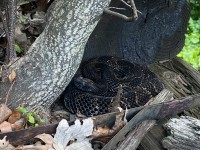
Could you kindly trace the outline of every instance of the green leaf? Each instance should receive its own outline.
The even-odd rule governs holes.
[[[37,114],[36,113],[37,117],[41,123],[44,123],[45,122],[45,118],[44,120],[40,115]]]
[[[200,71],[200,16],[196,15],[195,18],[193,15],[191,19],[190,17],[189,25],[187,30],[187,34],[184,36],[186,37],[185,41],[185,45],[182,50],[177,56],[182,58],[187,62],[191,64],[192,66]],[[198,1],[194,0],[195,4],[194,2],[195,5],[192,6],[192,10],[193,8],[197,9],[192,12],[195,13],[198,11],[195,11],[198,10],[200,9],[200,1],[197,3],[199,4],[198,7],[199,9],[196,7],[197,2]]]
[[[31,114],[29,115],[28,116],[28,120],[31,124],[35,124],[35,119]]]
[[[23,52],[23,50],[18,46],[20,45],[15,44],[15,51],[19,53]]]
[[[24,114],[28,112],[27,111],[26,108],[19,106],[18,109],[20,112]]]
[[[40,118],[40,122],[44,123],[45,121],[45,119],[41,118]]]
[[[197,44],[199,42],[199,38],[198,35],[195,34],[194,33],[190,39],[192,43]]]

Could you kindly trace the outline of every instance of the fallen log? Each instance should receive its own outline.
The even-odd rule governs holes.
[[[192,149],[195,150],[199,150],[200,148],[200,131],[199,133],[200,125],[200,120],[197,119],[192,117],[186,116],[182,116],[179,118],[174,118],[169,120],[164,126],[168,131],[169,131],[170,135],[163,139],[162,142],[163,147],[169,150],[171,149],[176,150],[188,150]]]
[[[176,58],[171,60],[153,64],[149,66],[149,67],[158,77],[164,84],[166,88],[174,94],[174,99],[179,98],[200,93],[200,72],[197,71],[199,70],[195,70],[192,66],[181,59],[180,58]],[[141,145],[145,150],[146,148],[151,149],[159,150],[163,149],[161,141],[165,136],[166,138],[166,132],[161,125],[155,125],[154,128],[149,131],[141,142]],[[198,107],[194,107],[196,108],[193,108],[188,111],[184,111],[184,114],[190,116],[197,117],[195,118],[200,118],[200,112],[199,114],[200,108]]]
[[[137,149],[137,148],[145,135],[146,135],[149,130],[151,130],[156,123],[158,121],[154,120],[146,120],[139,124],[132,130],[126,135],[126,138],[121,144],[119,143],[118,142],[119,146],[117,149],[118,150],[126,150],[133,149],[131,150]],[[163,90],[163,91],[156,96],[156,97],[151,99],[146,105],[152,105],[158,103],[165,102],[173,99],[173,93],[171,93],[167,90]],[[144,109],[137,114],[137,115],[140,114],[142,116],[145,111],[145,109]]]
[[[139,113],[132,118],[114,137],[103,147],[103,150],[111,149],[115,149],[119,146],[118,144],[123,141],[126,137],[127,134],[138,124],[146,120],[158,120],[166,117],[167,116],[172,116],[183,111],[183,110],[187,110],[195,107],[199,107],[200,105],[199,100],[200,102],[200,94],[196,94],[198,95],[188,96],[186,97],[181,100],[175,100],[170,102],[157,104],[156,105],[148,106],[144,109],[143,108],[142,113]]]

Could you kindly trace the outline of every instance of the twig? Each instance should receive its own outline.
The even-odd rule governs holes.
[[[131,17],[127,17],[127,16],[117,12],[110,10],[108,9],[110,8],[105,9],[104,12],[105,13],[115,16],[122,19],[126,21],[133,21],[138,19],[137,9],[135,5],[134,0],[130,0],[132,12],[133,15]]]
[[[137,9],[135,5],[134,0],[130,0],[131,6],[133,13],[133,19],[136,20],[138,19]]]
[[[0,15],[3,25],[4,30],[6,34],[7,39],[9,36],[9,29],[7,21],[6,17],[7,18],[8,18],[6,2],[8,1],[5,2],[4,0],[5,14],[5,18],[4,20],[4,16],[2,12],[2,8],[0,8],[1,10],[0,11]],[[6,55],[7,53],[6,59],[7,64],[9,61],[9,49],[10,45],[9,40],[7,44]]]
[[[10,6],[10,14],[9,11],[8,5],[9,5],[7,0],[5,0],[3,1],[4,5],[5,13],[5,19],[2,11],[2,9],[3,5],[0,9],[0,16],[3,23],[5,34],[6,32],[7,42],[6,55],[5,62],[8,63],[16,57],[16,53],[14,47],[15,30],[16,14],[16,2],[17,4],[16,0],[12,0]],[[6,72],[5,67],[2,67],[2,71],[1,75],[3,80],[2,80],[3,82],[6,77]],[[9,24],[9,20],[10,18],[10,23]],[[10,16],[12,17],[9,18],[9,16]]]
[[[15,40],[14,41],[15,35],[15,30],[16,18],[17,2],[16,0],[9,0],[9,4],[7,0],[4,0],[5,17],[5,19],[4,20],[4,16],[1,9],[0,14],[0,16],[2,20],[3,24],[7,39],[8,43],[7,42],[6,57],[6,62],[8,63],[14,59],[15,57],[16,59],[16,53],[14,48],[14,44]]]
[[[105,13],[112,15],[127,21],[132,21],[132,18],[128,17],[127,16],[114,11],[107,9],[105,9],[104,12]]]
[[[120,112],[121,111],[120,108],[122,109],[120,106],[121,96],[123,92],[122,85],[120,84],[118,88],[117,94],[116,95],[113,99],[112,105],[113,105],[111,108],[110,112]]]
[[[10,5],[9,3],[10,9],[10,23],[9,21],[10,27],[10,32],[9,36],[10,44],[10,50],[9,61],[12,61],[15,57],[16,59],[16,53],[14,47],[15,39],[14,41],[15,37],[15,32],[16,18],[17,2],[16,0],[10,0]]]
[[[125,8],[121,8],[113,7],[109,7],[109,9],[113,9],[120,10],[127,10]]]
[[[142,12],[138,10],[136,11],[141,14],[142,14]]]
[[[6,99],[5,104],[7,105],[9,95],[12,88],[15,82],[16,81],[13,81],[6,95]]]
[[[126,2],[123,0],[120,1],[123,3],[127,6],[131,8],[131,5],[130,5]]]
[[[1,10],[0,11],[0,17],[2,21],[4,30],[6,34],[7,37],[9,34],[7,25],[6,20],[5,20],[3,15],[2,10]],[[0,9],[3,9],[1,7]]]
[[[125,4],[127,6],[131,8],[131,5],[130,5],[123,0],[120,1]],[[137,9],[136,10],[137,12],[141,14],[143,13]]]
[[[7,30],[6,34],[7,40],[6,56],[5,60],[6,58],[6,63],[9,63],[10,51],[10,43],[11,45],[9,38],[10,35],[9,34],[10,27],[9,24],[9,16],[8,5],[8,1],[6,0],[4,0],[5,15],[5,27],[4,25],[5,32]]]
[[[5,64],[4,63],[1,67],[1,75],[0,75],[2,79],[0,80],[3,82],[5,82],[5,80],[7,77],[7,71],[6,73],[7,69],[7,65]]]
[[[6,35],[5,31],[1,33],[3,34],[0,35],[0,38]]]

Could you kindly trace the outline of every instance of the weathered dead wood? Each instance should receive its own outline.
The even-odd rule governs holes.
[[[199,150],[200,148],[200,133],[199,128],[200,130],[200,120],[187,116],[181,116],[180,118],[176,118],[170,119],[168,123],[164,125],[166,129],[170,131],[170,135],[162,140],[163,147],[167,149],[180,150]]]
[[[149,67],[160,79],[164,84],[167,89],[174,93],[174,97],[177,98],[183,97],[189,95],[197,94],[200,93],[200,73],[196,70],[190,65],[181,59],[180,58],[176,58],[171,60],[150,65]],[[161,138],[166,136],[164,129],[159,125],[160,126],[156,126],[156,130],[155,127],[149,132],[147,134],[141,142],[141,145],[145,148],[159,150],[161,149],[162,144],[160,140]],[[198,107],[194,108],[193,108],[188,111],[184,111],[184,114],[199,118],[200,118],[200,110]],[[157,140],[152,140],[152,139],[156,139]]]
[[[200,72],[199,72],[196,70],[190,65],[181,59],[180,58],[176,58],[171,60],[150,65],[149,68],[149,69],[155,73],[165,86],[166,88],[167,89],[173,93],[174,93],[174,97],[177,98],[183,97],[189,95],[197,94],[200,93]]]
[[[112,146],[109,141],[108,145],[104,149],[110,148],[113,146],[117,147],[116,146],[118,142],[114,140],[115,141],[112,140],[117,138],[118,141],[122,142],[127,132],[129,131],[138,124],[144,121],[145,120],[158,120],[164,118],[164,117],[173,115],[196,106],[200,106],[200,94],[198,95],[189,96],[183,99],[179,99],[172,101],[146,106],[139,107],[128,110],[128,112],[126,118],[129,122],[124,128],[126,129],[124,133],[123,131],[125,130],[120,130],[119,132],[111,141],[113,145]],[[31,129],[27,129],[19,131],[1,134],[0,133],[0,138],[1,140],[4,136],[8,136],[7,137],[11,144],[16,145],[23,144],[27,144],[27,142],[31,142],[36,135],[41,133],[45,133],[50,134],[55,133],[55,129],[57,125],[58,124],[51,124],[53,125],[44,126],[36,128]],[[94,124],[96,127],[105,126],[109,127],[111,130],[114,125],[115,125],[116,117],[116,113],[111,113],[109,114],[101,115],[93,117],[94,121]],[[142,116],[140,115],[135,115],[140,111],[145,108],[145,112]],[[73,124],[73,122],[69,122],[69,124]],[[133,121],[131,119],[135,120],[135,122],[131,122]],[[26,140],[29,139],[28,141]]]
[[[135,127],[136,128],[126,135],[126,138],[120,145],[117,149],[118,150],[126,150],[133,149],[131,150],[137,149],[141,141],[148,131],[156,124],[156,120],[146,120],[144,121]],[[153,98],[145,105],[150,105],[154,104],[168,101],[173,99],[173,94],[171,93],[167,90],[164,90],[154,98]],[[141,117],[143,114],[141,113],[145,113],[145,109],[144,109],[137,114],[138,116],[140,113]]]
[[[103,147],[103,150],[111,149],[115,149],[119,146],[118,144],[123,141],[126,137],[127,134],[138,124],[144,121],[145,120],[157,120],[165,117],[169,115],[174,115],[178,113],[178,112],[182,112],[183,110],[187,110],[191,108],[200,106],[199,99],[200,101],[200,95],[198,94],[197,95],[189,96],[184,98],[184,99],[176,101],[178,100],[176,100],[171,102],[163,103],[155,105],[146,106],[146,108],[142,110],[142,113],[139,113],[132,118],[114,137]],[[156,108],[152,108],[155,106],[157,106]],[[171,111],[172,110],[174,111]]]
[[[166,131],[162,128],[160,124],[158,124],[154,126],[145,136],[141,142],[138,148],[140,150],[140,147],[142,147],[142,149],[149,150],[147,149],[152,150],[164,150],[163,145],[162,147],[161,139],[163,139],[166,135]]]
[[[56,128],[59,125],[57,124],[50,124],[52,125],[43,126],[35,128],[28,129],[12,132],[1,134],[0,135],[0,139],[3,139],[5,135],[6,136],[8,137],[6,139],[10,141],[8,142],[14,146],[22,145],[32,143],[34,141],[34,137],[39,134],[45,133],[50,134],[55,134]]]
[[[180,58],[176,58],[168,61],[150,65],[149,67],[151,71],[153,71],[158,77],[169,91],[170,91],[174,94],[174,98],[178,98],[200,93],[200,72],[199,72],[190,65],[181,59]],[[195,108],[193,109],[192,109],[188,112],[184,112],[188,114],[186,115],[191,115],[195,117],[200,118],[200,110],[199,108]]]

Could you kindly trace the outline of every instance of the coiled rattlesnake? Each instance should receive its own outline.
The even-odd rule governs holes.
[[[155,96],[163,89],[163,85],[155,75],[145,66],[140,65],[131,63],[123,59],[116,57],[108,56],[104,56],[89,60],[83,63],[69,85],[68,86],[65,91],[64,98],[65,105],[68,110],[73,113],[80,113],[84,115],[89,116],[98,115],[110,112],[113,104],[113,101],[119,90],[120,86],[122,91],[120,94],[120,105],[123,109],[128,108],[137,107],[143,105],[151,98]]]

